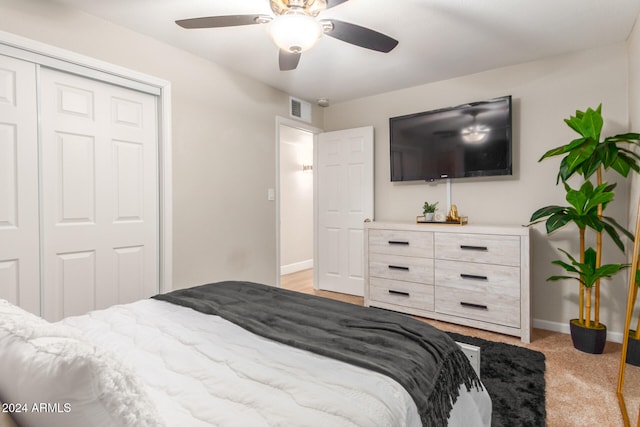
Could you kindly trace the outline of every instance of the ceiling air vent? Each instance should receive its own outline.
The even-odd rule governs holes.
[[[311,104],[307,102],[293,97],[289,97],[290,116],[304,121],[310,123],[311,121]]]

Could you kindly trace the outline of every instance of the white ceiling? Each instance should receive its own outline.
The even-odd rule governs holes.
[[[297,70],[283,72],[278,69],[278,50],[268,36],[265,25],[211,29],[185,30],[173,23],[178,19],[206,16],[261,13],[271,14],[268,0],[56,0],[63,3],[191,52],[301,98],[311,101],[327,97],[332,103],[469,74],[559,54],[617,43],[627,39],[640,12],[640,0],[352,0],[321,13],[319,18],[333,18],[371,28],[399,40],[399,44],[392,52],[385,54],[367,50],[324,36],[311,50],[303,53]]]

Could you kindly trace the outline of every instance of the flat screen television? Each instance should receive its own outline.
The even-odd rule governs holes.
[[[447,108],[390,118],[390,151],[391,181],[409,181],[422,180],[431,181],[440,179],[504,175],[512,175],[512,108],[511,95],[498,98]]]

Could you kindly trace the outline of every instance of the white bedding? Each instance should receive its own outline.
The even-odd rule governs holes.
[[[203,314],[187,308],[156,300],[143,300],[132,304],[122,305],[63,320],[59,323],[77,328],[91,341],[110,350],[121,358],[141,379],[167,426],[386,426],[421,426],[414,402],[409,395],[396,381],[377,373],[259,337],[217,316]],[[486,391],[466,390],[463,385],[449,419],[449,426],[490,426],[491,402]]]

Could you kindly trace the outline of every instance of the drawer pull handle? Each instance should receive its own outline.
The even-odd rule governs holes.
[[[409,267],[400,266],[392,265],[388,265],[388,268],[392,270],[396,270],[409,271]]]
[[[485,281],[489,279],[487,278],[489,277],[480,275],[464,274],[460,274],[460,277],[464,279],[479,280]]]
[[[408,297],[411,295],[407,292],[392,290],[388,290],[388,293],[394,295],[404,296]]]
[[[484,246],[463,245],[460,245],[460,248],[463,250],[485,251],[488,251],[488,247]]]
[[[407,241],[398,241],[390,240],[389,239],[388,244],[393,245],[404,245],[408,246],[410,243]]]
[[[488,306],[486,305],[463,302],[460,302],[460,306],[461,304],[463,307],[479,309],[484,310],[488,310]]]

